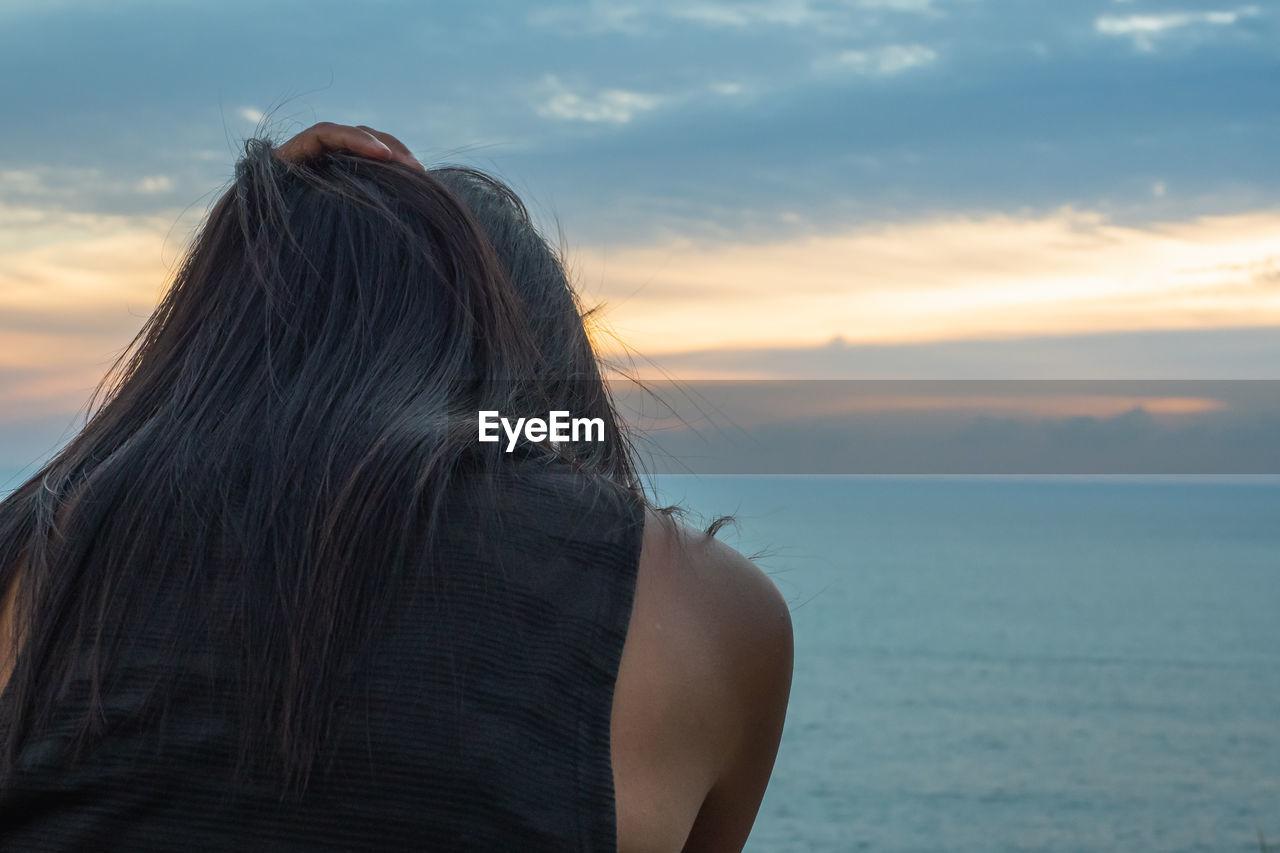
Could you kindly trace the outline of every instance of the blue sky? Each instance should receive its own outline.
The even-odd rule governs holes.
[[[0,55],[6,119],[0,167],[40,173],[45,183],[103,211],[149,212],[187,204],[227,177],[233,141],[254,131],[249,116],[279,104],[280,130],[318,118],[367,122],[395,133],[428,158],[455,152],[497,168],[573,226],[575,241],[641,241],[667,229],[723,236],[906,218],[926,211],[1051,209],[1068,203],[1140,222],[1275,203],[1280,176],[1268,153],[1280,146],[1280,33],[1273,10],[1261,4],[968,0],[520,3],[177,3],[125,2],[11,2],[0,6]],[[167,180],[149,194],[127,191],[157,173]]]
[[[426,162],[466,162],[507,178],[550,232],[561,232],[576,282],[624,344],[682,376],[895,376],[1277,378],[1280,364],[1280,144],[1280,11],[1273,3],[962,0],[764,0],[760,2],[414,3],[294,3],[11,0],[0,8],[0,443],[67,420],[155,304],[193,228],[229,177],[240,142],[264,128],[281,138],[317,120],[368,124],[398,135]]]

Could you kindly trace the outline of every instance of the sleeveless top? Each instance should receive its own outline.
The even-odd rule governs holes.
[[[137,724],[126,677],[106,698],[106,711],[118,719],[72,764],[62,754],[76,715],[23,748],[15,776],[0,794],[0,851],[271,850],[616,851],[616,819],[610,745],[612,697],[632,607],[644,520],[644,502],[631,491],[558,470],[557,464],[502,477],[494,506],[480,514],[463,489],[451,495],[436,536],[434,569],[408,580],[374,646],[371,662],[343,703],[354,709],[303,794],[282,796],[279,785],[226,785],[238,734],[210,705],[219,694],[196,690],[170,695],[162,744]]]

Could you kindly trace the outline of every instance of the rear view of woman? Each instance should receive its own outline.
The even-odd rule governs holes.
[[[564,269],[507,187],[472,169],[423,169],[396,138],[373,130],[320,123],[279,147],[251,139],[231,188],[215,205],[175,279],[79,435],[0,506],[0,850],[290,850],[737,851],[743,847],[768,781],[783,725],[791,675],[791,626],[786,606],[769,580],[740,554],[648,507]],[[542,419],[559,410],[603,427],[576,440],[478,441],[479,413]]]

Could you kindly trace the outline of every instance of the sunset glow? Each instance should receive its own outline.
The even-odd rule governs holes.
[[[1135,228],[1113,225],[1097,214],[1064,211],[1052,217],[1020,219],[992,216],[904,223],[770,245],[708,246],[689,244],[583,252],[580,264],[588,293],[602,299],[609,309],[606,316],[621,340],[644,353],[721,346],[752,346],[812,343],[838,336],[851,343],[892,343],[1009,335],[1063,334],[1131,329],[1167,329],[1280,324],[1280,212],[1268,211]]]
[[[1102,331],[1280,325],[1280,212],[1266,211],[1136,228],[1113,225],[1097,214],[1064,211],[1043,219],[988,216],[894,224],[767,245],[675,244],[612,249],[582,248],[568,258],[587,302],[604,301],[604,333],[596,338],[606,353],[625,346],[652,354],[726,346],[812,345],[837,336],[849,342],[897,343],[1035,334],[1064,334]],[[0,417],[77,408],[157,303],[183,246],[177,238],[189,232],[175,220],[98,217],[83,234],[56,226],[35,234],[32,249],[9,245],[0,256],[0,368],[10,378],[0,390]]]

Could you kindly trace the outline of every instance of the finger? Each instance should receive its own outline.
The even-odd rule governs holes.
[[[338,150],[378,159],[392,159],[394,155],[390,148],[376,137],[356,127],[325,122],[321,122],[303,131],[279,147],[278,152],[283,159],[298,162],[316,157],[328,150]]]
[[[391,134],[379,131],[364,125],[358,125],[359,129],[370,134],[387,146],[393,153],[395,159],[406,164],[425,169],[404,143]]]

